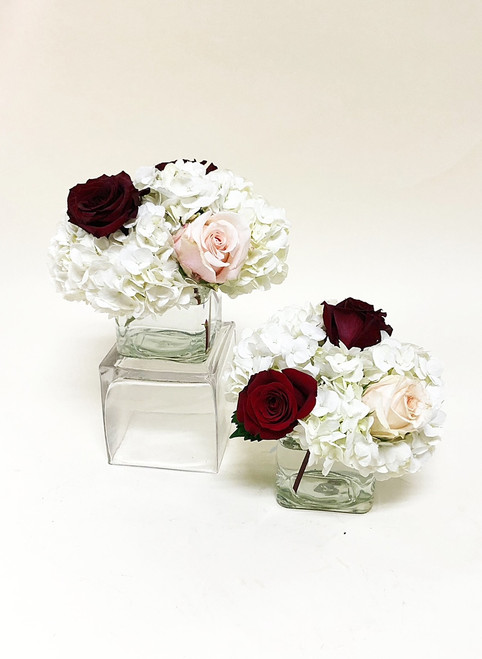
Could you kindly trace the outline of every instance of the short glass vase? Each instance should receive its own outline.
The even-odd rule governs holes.
[[[160,315],[149,315],[139,319],[127,318],[116,318],[116,344],[119,354],[128,357],[150,359],[161,359],[180,362],[198,363],[206,360],[209,350],[222,323],[221,296],[211,289],[198,289],[196,293],[196,302],[184,308],[173,308]]]
[[[235,340],[234,323],[222,323],[219,297],[213,292],[203,302],[185,309],[173,310],[160,317],[128,322],[117,322],[117,342],[99,365],[100,372],[104,428],[109,464],[151,467],[189,471],[218,472],[230,432],[230,419],[232,412],[225,395]]]
[[[318,465],[307,466],[301,477],[297,478],[307,455],[307,451],[301,448],[298,442],[290,438],[282,438],[277,444],[277,502],[282,506],[287,508],[355,513],[366,513],[372,508],[374,496],[375,480],[373,475],[363,476],[357,471],[340,463],[335,463],[328,474],[324,475]]]

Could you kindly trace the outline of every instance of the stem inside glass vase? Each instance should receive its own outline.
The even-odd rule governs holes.
[[[310,455],[310,451],[308,450],[305,455],[295,480],[293,487],[295,494],[298,490],[301,480],[306,469],[309,461]]]
[[[373,474],[364,476],[354,469],[338,462],[334,463],[328,474],[323,474],[322,470],[315,465],[309,466],[309,453],[295,440],[289,437],[285,437],[278,441],[277,452],[277,502],[284,507],[311,510],[321,510],[341,512],[360,513],[368,512],[372,507],[374,495],[375,481]],[[303,452],[304,456],[300,467],[300,457]]]

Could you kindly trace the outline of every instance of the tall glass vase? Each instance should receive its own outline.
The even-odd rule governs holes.
[[[158,317],[135,320],[117,319],[117,341],[100,365],[103,414],[108,459],[111,464],[145,466],[192,471],[218,472],[230,431],[231,410],[224,398],[235,339],[234,323],[222,323],[220,299],[213,290],[208,296],[188,308],[171,310]]]
[[[357,513],[364,513],[369,511],[373,505],[375,482],[373,475],[363,477],[359,472],[340,463],[335,463],[328,475],[324,475],[318,466],[307,466],[307,452],[301,448],[298,442],[290,438],[284,438],[278,441],[277,452],[277,501],[282,506],[288,508]]]

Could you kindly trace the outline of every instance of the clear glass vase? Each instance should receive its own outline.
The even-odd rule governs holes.
[[[153,326],[148,320],[117,323],[117,342],[100,364],[100,371],[104,427],[108,458],[111,464],[153,467],[191,471],[218,472],[230,432],[231,406],[226,401],[225,394],[235,340],[234,323],[221,323],[220,302],[214,293],[200,304],[157,319]]]
[[[323,475],[321,469],[315,465],[307,466],[301,478],[297,478],[306,457],[307,451],[303,450],[295,440],[288,438],[284,438],[278,441],[277,450],[277,501],[281,506],[289,508],[357,513],[364,513],[369,511],[373,505],[375,482],[373,475],[363,476],[358,472],[340,463],[335,463],[327,476]]]
[[[210,347],[221,324],[221,297],[213,290],[200,289],[197,293],[197,302],[186,308],[173,308],[157,316],[149,315],[140,319],[116,318],[117,351],[123,356],[153,359],[165,359],[182,362],[197,362],[205,360]]]

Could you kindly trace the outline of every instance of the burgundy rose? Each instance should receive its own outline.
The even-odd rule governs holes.
[[[89,179],[86,183],[77,185],[70,189],[67,201],[69,221],[96,237],[102,237],[107,236],[121,228],[127,221],[136,218],[143,193],[137,190],[134,186],[131,179],[127,173],[123,172],[112,176],[103,175],[94,179]]]
[[[240,424],[244,426],[245,433],[240,429],[239,433],[246,438],[259,440],[266,439],[279,439],[291,432],[299,420],[307,416],[315,406],[317,391],[317,382],[312,376],[292,368],[288,368],[282,371],[268,370],[253,375],[244,389],[239,396],[235,419]]]
[[[168,164],[173,164],[177,161],[173,160],[174,161],[168,161],[160,163],[155,166],[159,171],[163,171]],[[206,174],[207,174],[218,169],[218,167],[211,162],[206,169]],[[196,160],[182,159],[184,163],[185,162],[197,162]],[[204,166],[207,165],[207,160],[203,160],[199,163]]]
[[[391,336],[393,328],[385,323],[386,313],[381,310],[376,311],[372,305],[352,298],[348,298],[334,306],[324,302],[323,319],[327,335],[331,343],[338,346],[341,341],[347,348],[358,347],[362,349],[379,343],[381,339],[381,331],[385,331]]]

